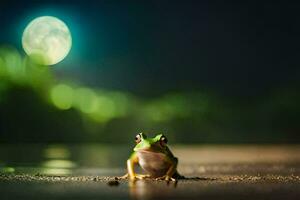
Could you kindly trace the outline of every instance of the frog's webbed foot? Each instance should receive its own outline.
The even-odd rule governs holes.
[[[150,175],[144,174],[136,174],[135,177],[137,179],[144,180],[142,179],[150,178]]]
[[[150,175],[142,174],[134,174],[133,178],[132,176],[131,178],[127,172],[125,175],[117,177],[116,178],[120,180],[124,179],[128,179],[129,178],[133,180],[136,179],[142,180],[143,179],[150,178],[151,176]]]
[[[140,180],[148,178],[150,178],[150,175],[138,174],[134,174],[133,178],[132,176],[131,178],[127,172],[126,174],[122,176],[116,177],[115,178],[119,180],[125,179],[129,179],[133,180],[137,179]]]
[[[116,177],[115,178],[119,180],[125,179],[129,178],[129,176],[127,172],[125,175]]]
[[[167,175],[166,175],[159,177],[155,178],[155,180],[161,180],[172,181],[176,182],[177,180],[174,178]]]

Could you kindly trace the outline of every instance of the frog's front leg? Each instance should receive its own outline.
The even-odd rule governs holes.
[[[136,178],[139,179],[144,179],[152,177],[151,176],[147,174],[136,174]]]
[[[134,167],[137,163],[138,165],[138,158],[135,152],[134,152],[127,161],[127,165],[128,175],[129,179],[133,180],[138,179],[143,179],[151,177],[149,176],[151,175],[136,174],[134,170]]]
[[[177,171],[177,166],[178,160],[179,159],[175,158],[171,161],[171,165],[166,173],[167,174],[161,177],[156,178],[156,180],[162,180],[171,181],[169,180],[173,181],[176,181],[175,177],[174,179],[173,176]]]

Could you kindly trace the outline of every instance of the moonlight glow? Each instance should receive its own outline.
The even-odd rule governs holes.
[[[32,59],[40,64],[47,65],[52,65],[57,63],[64,59],[70,51],[72,43],[71,35],[69,30],[66,24],[57,18],[49,16],[42,16],[44,17],[39,17],[30,22],[24,31],[22,39],[22,44],[25,51]]]

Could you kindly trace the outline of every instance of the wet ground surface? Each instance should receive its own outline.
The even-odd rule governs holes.
[[[227,146],[175,146],[171,148],[179,159],[179,171],[188,178],[174,182],[157,181],[150,179],[133,182],[126,180],[120,180],[115,177],[125,173],[124,167],[127,156],[126,147],[114,147],[94,145],[84,146],[64,146],[60,145],[44,146],[35,145],[23,146],[8,145],[0,147],[0,189],[1,199],[156,199],[160,198],[169,199],[199,199],[203,198],[214,199],[300,199],[300,146],[276,146],[272,145],[248,146],[243,145]]]

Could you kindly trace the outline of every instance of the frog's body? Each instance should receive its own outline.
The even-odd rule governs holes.
[[[160,153],[156,153],[150,152],[144,151],[146,152],[137,152],[137,156],[139,159],[139,161],[138,162],[141,167],[153,177],[159,177],[165,175],[167,171],[170,167],[172,164],[172,160],[170,163],[168,159],[165,154]]]
[[[176,168],[177,168],[178,159],[174,156],[167,146],[167,141],[166,137],[160,134],[153,138],[149,138],[144,134],[141,133],[136,136],[136,145],[134,151],[130,157],[127,161],[128,175],[130,179],[150,177],[161,179],[170,180],[175,180],[175,178],[183,178],[178,173]],[[149,175],[139,175],[135,174],[134,169],[134,164],[139,164],[143,170],[147,172]]]

